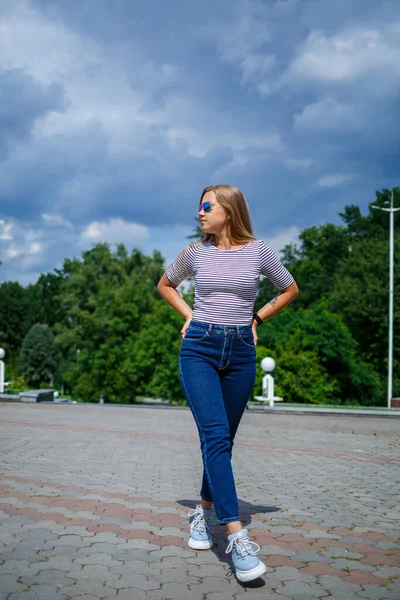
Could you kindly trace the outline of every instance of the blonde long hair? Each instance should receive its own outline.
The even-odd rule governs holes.
[[[210,191],[213,191],[220,206],[224,208],[228,216],[227,225],[227,237],[232,244],[236,244],[245,243],[257,239],[254,235],[249,211],[246,199],[242,191],[238,188],[234,186],[226,184],[217,184],[206,187],[203,191],[200,198],[200,204],[205,194]],[[203,242],[208,241],[213,243],[214,234],[205,234],[201,241]]]

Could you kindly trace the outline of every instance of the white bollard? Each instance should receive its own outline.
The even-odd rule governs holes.
[[[0,348],[0,389],[0,393],[4,393],[4,378],[5,368],[4,363],[1,359],[3,359],[5,355],[5,352],[3,348]]]
[[[273,407],[275,401],[282,401],[282,398],[278,397],[274,395],[274,380],[273,376],[268,373],[263,377],[262,384],[262,396],[255,396],[254,398],[259,401],[268,402],[270,407]],[[267,372],[272,371],[275,367],[275,361],[270,357],[265,357],[261,362],[261,368]]]

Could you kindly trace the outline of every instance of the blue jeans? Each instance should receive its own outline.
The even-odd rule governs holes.
[[[192,320],[181,344],[179,365],[182,388],[195,420],[199,433],[203,462],[203,477],[200,495],[202,499],[213,502],[219,525],[240,520],[238,502],[231,460],[235,435],[254,384],[256,371],[256,353],[251,326],[216,325]]]

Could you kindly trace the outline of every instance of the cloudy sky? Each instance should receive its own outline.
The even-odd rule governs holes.
[[[376,190],[400,184],[400,7],[399,0],[203,0],[195,2],[176,0],[0,0],[0,261],[0,281],[17,280],[24,284],[35,281],[40,273],[61,266],[65,256],[77,256],[98,241],[121,242],[149,254],[156,248],[170,262],[189,241],[201,189],[212,183],[230,183],[242,188],[248,200],[256,233],[278,251],[304,228],[329,222],[340,223],[339,213],[346,204],[356,203],[365,211]]]

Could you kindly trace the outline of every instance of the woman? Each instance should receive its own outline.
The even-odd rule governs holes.
[[[253,235],[249,211],[244,194],[236,187],[225,184],[206,187],[201,196],[198,215],[205,236],[202,241],[188,245],[166,270],[158,285],[158,290],[165,300],[186,319],[181,331],[182,339],[179,364],[182,388],[197,425],[201,446],[204,470],[199,505],[188,514],[191,518],[189,547],[199,550],[211,548],[212,539],[209,527],[210,511],[213,503],[218,524],[227,524],[228,542],[227,552],[231,552],[237,578],[244,583],[265,574],[266,568],[258,557],[259,546],[250,540],[240,520],[238,502],[231,463],[232,449],[236,432],[253,387],[256,373],[256,361],[257,327],[286,306],[298,295],[298,288],[292,276],[267,244]],[[253,315],[260,274],[266,275],[281,292]],[[177,286],[191,274],[195,274],[195,299],[193,312],[177,291]]]

